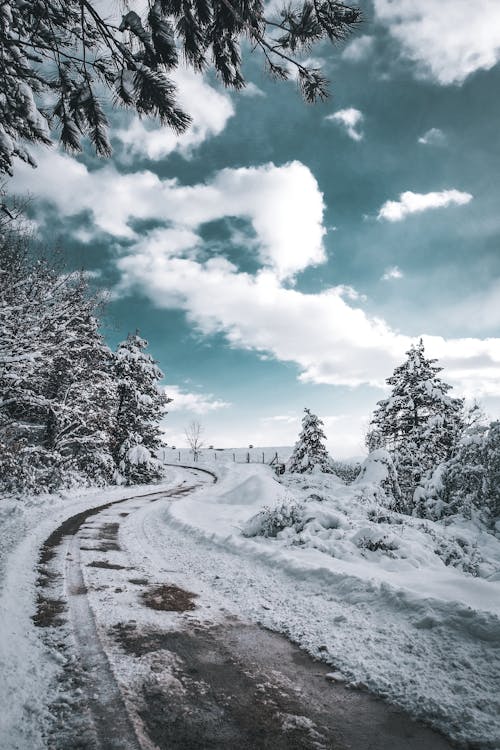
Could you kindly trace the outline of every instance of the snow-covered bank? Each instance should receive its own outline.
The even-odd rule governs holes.
[[[60,669],[55,653],[45,647],[31,619],[35,611],[37,572],[36,568],[40,546],[56,527],[71,515],[115,500],[156,491],[172,486],[178,476],[176,470],[171,470],[165,484],[80,490],[66,495],[43,495],[22,499],[5,497],[0,500],[0,673],[0,746],[9,750],[36,750],[47,747],[42,737],[47,721],[47,701]]]
[[[359,482],[347,487],[338,478],[324,475],[291,476],[279,485],[268,467],[225,465],[217,485],[204,488],[184,501],[171,504],[164,519],[200,542],[216,545],[205,552],[205,559],[226,558],[222,587],[246,614],[288,635],[312,653],[328,660],[351,682],[364,685],[435,726],[466,747],[500,748],[499,674],[500,660],[500,541],[470,522],[438,523],[392,513],[379,504],[370,486]],[[250,536],[263,519],[258,515],[263,506],[280,507],[288,525],[274,537]]]

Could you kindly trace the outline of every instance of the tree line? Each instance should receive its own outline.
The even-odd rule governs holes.
[[[438,376],[442,369],[435,359],[426,358],[423,341],[406,351],[406,358],[386,381],[391,390],[388,397],[379,401],[371,418],[366,443],[369,453],[366,464],[376,462],[383,466],[383,484],[389,505],[394,511],[425,518],[437,519],[459,513],[469,518],[478,513],[491,526],[500,519],[500,420],[488,423],[477,404],[467,409],[463,399],[450,396],[451,387]],[[350,482],[353,478],[339,462],[333,462],[326,449],[322,420],[306,408],[301,431],[287,468],[293,472],[308,473],[315,470],[337,474]]]
[[[100,330],[99,316],[102,310],[102,297],[92,293],[84,272],[67,273],[45,258],[34,258],[30,251],[28,236],[12,223],[4,221],[0,237],[0,489],[10,492],[21,491],[35,492],[52,491],[69,485],[150,482],[160,477],[160,465],[156,455],[160,442],[160,421],[169,400],[158,386],[163,374],[146,350],[147,342],[136,333],[130,335],[113,352],[106,344]]]

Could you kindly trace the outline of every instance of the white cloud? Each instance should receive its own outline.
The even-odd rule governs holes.
[[[213,258],[203,262],[184,258],[161,257],[148,252],[147,245],[143,243],[140,251],[133,249],[131,254],[119,260],[124,289],[137,286],[146,292],[158,306],[183,308],[190,320],[203,334],[223,333],[231,346],[266,353],[281,361],[294,363],[298,366],[301,380],[317,383],[353,386],[366,384],[382,387],[385,379],[402,359],[413,339],[394,330],[383,320],[371,317],[345,299],[340,290],[333,288],[312,295],[284,287],[270,270],[262,270],[255,276],[239,272],[234,265],[221,258]],[[466,393],[500,395],[500,339],[458,339],[446,340],[439,337],[427,336],[425,340],[431,354],[440,358],[446,368],[446,376]]]
[[[221,170],[209,182],[192,186],[183,186],[173,179],[161,179],[150,171],[120,174],[110,165],[91,172],[79,162],[61,154],[41,152],[37,171],[20,164],[13,182],[13,190],[27,192],[53,202],[63,215],[74,216],[84,211],[89,212],[98,228],[118,238],[135,240],[139,239],[130,225],[133,220],[156,220],[168,225],[147,238],[176,253],[197,244],[198,238],[195,233],[204,223],[227,217],[241,217],[249,220],[258,238],[258,255],[263,265],[273,269],[280,278],[291,277],[309,266],[323,262],[326,258],[323,243],[325,231],[322,223],[324,207],[323,198],[316,181],[309,169],[299,162],[276,166],[272,163],[258,167]]]
[[[374,45],[374,37],[367,35],[363,35],[356,38],[346,46],[341,56],[344,60],[355,63],[360,62],[368,58],[372,53]]]
[[[116,131],[116,135],[123,145],[123,156],[128,160],[137,155],[147,157],[152,160],[160,160],[176,150],[186,157],[191,156],[193,150],[210,137],[215,137],[223,131],[228,121],[234,114],[234,107],[228,94],[215,89],[205,81],[202,75],[185,68],[180,68],[172,73],[172,78],[178,87],[178,98],[180,106],[192,117],[192,122],[188,130],[182,134],[177,134],[169,127],[155,127],[153,124],[135,117],[127,127]]]
[[[387,268],[381,278],[381,280],[385,280],[385,281],[403,278],[404,274],[398,266],[393,266]]]
[[[357,128],[363,122],[363,115],[360,110],[353,108],[345,108],[325,117],[326,120],[333,121],[339,124],[343,127],[350,138],[356,141],[362,140],[364,134]]]
[[[392,222],[401,221],[409,215],[422,212],[427,210],[445,207],[452,205],[464,205],[470,202],[473,197],[471,194],[453,189],[436,192],[432,192],[424,194],[415,193],[411,191],[407,191],[400,194],[398,201],[386,201],[380,209],[377,218],[380,220],[386,220]]]
[[[425,132],[422,136],[418,138],[418,143],[424,145],[433,145],[437,146],[445,144],[446,140],[446,137],[442,130],[438,128],[431,128]]]
[[[242,88],[239,92],[240,95],[251,98],[258,97],[266,97],[266,93],[261,89],[253,82],[247,82],[244,88]]]
[[[401,45],[403,54],[417,64],[417,72],[441,85],[460,84],[475,71],[491,69],[500,59],[500,4],[491,0],[477,0],[472,4],[467,0],[417,0],[374,0],[376,20],[384,24]]]
[[[195,393],[183,391],[178,385],[165,385],[164,390],[168,397],[173,398],[172,402],[168,404],[167,408],[168,412],[185,411],[191,412],[198,415],[202,415],[231,406],[230,402],[215,398],[213,394]]]
[[[401,360],[413,339],[391,328],[385,321],[369,315],[360,307],[363,298],[346,285],[306,294],[282,282],[298,271],[325,259],[323,247],[323,200],[314,177],[305,166],[297,162],[278,167],[272,164],[248,169],[222,170],[206,183],[187,187],[173,180],[163,180],[148,171],[121,175],[110,165],[91,172],[75,160],[57,153],[42,155],[38,171],[19,166],[11,188],[18,193],[29,192],[53,202],[62,215],[74,216],[87,211],[99,228],[128,242],[116,262],[122,278],[118,292],[122,294],[139,287],[158,307],[182,309],[195,327],[205,334],[222,333],[233,347],[251,350],[297,366],[302,380],[325,384],[355,386],[367,383],[379,386]],[[445,339],[428,336],[424,339],[431,355],[441,359],[446,368],[446,377],[469,393],[500,395],[500,339]],[[204,222],[227,216],[243,216],[251,222],[259,244],[253,252],[261,264],[257,274],[244,273],[222,256],[208,257],[197,230]],[[162,225],[149,232],[134,233],[130,223],[135,219],[150,219]],[[404,203],[406,213],[422,209],[420,200],[416,209],[412,203]]]

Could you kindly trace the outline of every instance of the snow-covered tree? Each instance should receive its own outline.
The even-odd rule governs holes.
[[[457,444],[453,454],[445,463],[439,465],[434,474],[425,486],[421,504],[423,511],[419,514],[435,519],[451,515],[460,514],[470,519],[475,511],[485,512],[485,485],[487,474],[486,444],[488,439],[488,427],[480,424],[472,424],[464,430]]]
[[[367,441],[369,449],[384,447],[391,453],[396,467],[403,500],[409,513],[413,511],[413,493],[417,486],[441,463],[450,458],[463,429],[463,400],[449,396],[451,387],[439,378],[438,373],[443,369],[436,364],[437,360],[425,357],[423,341],[411,347],[407,353],[407,358],[386,381],[391,388],[389,397],[378,402],[371,421]]]
[[[492,523],[500,522],[500,421],[495,421],[491,423],[485,443],[485,454],[486,474],[484,486],[484,501]]]
[[[113,431],[113,452],[118,469],[117,480],[130,484],[150,482],[161,477],[161,464],[155,456],[161,445],[159,423],[165,412],[165,406],[170,400],[158,386],[163,374],[151,356],[145,352],[148,343],[137,334],[131,334],[118,346],[114,360],[114,375],[116,380],[118,396]]]
[[[327,473],[333,473],[332,461],[324,444],[326,437],[322,429],[323,423],[321,419],[306,408],[304,416],[302,420],[302,429],[291,456],[288,463],[288,471],[299,473],[309,473],[315,470]]]
[[[55,325],[46,333],[50,350],[50,360],[47,364],[47,381],[43,394],[45,398],[42,445],[45,449],[60,456],[61,471],[66,474],[69,467],[93,483],[106,483],[113,475],[114,465],[110,443],[113,409],[116,399],[116,390],[111,371],[112,354],[99,332],[99,324],[96,314],[99,300],[89,294],[87,283],[84,277],[73,274],[65,283],[61,283]]]
[[[50,143],[52,128],[58,128],[62,144],[71,151],[81,151],[81,136],[89,136],[99,156],[107,156],[112,152],[108,135],[109,122],[101,102],[102,95],[110,90],[115,104],[132,109],[140,116],[149,115],[178,132],[185,130],[191,119],[179,106],[172,74],[182,58],[194,71],[203,71],[211,65],[223,84],[238,90],[245,85],[241,69],[241,41],[249,39],[249,49],[261,51],[269,74],[276,79],[287,79],[295,68],[300,89],[307,102],[327,97],[327,82],[316,63],[299,62],[301,54],[326,39],[333,43],[345,39],[360,18],[360,11],[338,2],[301,0],[296,7],[286,4],[280,11],[257,0],[199,0],[195,3],[172,0],[152,0],[146,4],[143,17],[127,6],[124,15],[116,15],[122,4],[102,3],[95,0],[52,0],[45,2],[22,0],[1,0],[0,12],[0,172],[12,172],[13,156],[34,164],[24,142]]]
[[[45,260],[30,261],[25,238],[21,232],[12,232],[0,245],[0,482],[5,489],[25,489],[35,491],[53,489],[75,478],[79,481],[104,482],[111,476],[113,463],[109,448],[109,427],[114,391],[109,370],[110,352],[99,333],[95,313],[99,302],[89,294],[85,279],[80,274],[64,274]]]

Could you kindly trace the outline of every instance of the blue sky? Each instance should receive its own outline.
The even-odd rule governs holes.
[[[38,151],[38,170],[19,165],[11,188],[33,196],[33,218],[39,239],[59,242],[66,250],[69,265],[92,271],[92,284],[112,290],[104,332],[111,346],[138,327],[164,371],[173,400],[165,425],[168,442],[183,445],[183,428],[194,418],[204,424],[206,443],[221,445],[289,444],[295,440],[305,405],[324,417],[330,450],[337,456],[360,454],[369,413],[384,394],[383,384],[412,341],[423,334],[428,352],[440,359],[457,394],[480,398],[491,416],[500,416],[500,132],[500,8],[490,0],[479,0],[473,15],[466,0],[377,0],[361,3],[366,19],[350,42],[334,50],[326,44],[312,52],[332,81],[332,99],[320,105],[304,105],[293,82],[276,84],[266,79],[258,56],[246,57],[247,90],[237,95],[223,90],[212,80],[179,70],[178,81],[184,104],[195,120],[191,131],[180,138],[154,124],[114,112],[114,157],[106,163],[88,153],[76,159],[57,151]]]

